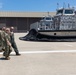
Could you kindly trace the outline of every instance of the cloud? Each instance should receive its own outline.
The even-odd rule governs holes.
[[[0,3],[0,9],[3,8],[3,3]]]

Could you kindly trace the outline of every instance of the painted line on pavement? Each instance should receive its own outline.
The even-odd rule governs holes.
[[[73,45],[72,45],[68,45],[66,46],[73,47]]]
[[[76,50],[54,50],[52,51],[21,51],[20,54],[28,54],[39,53],[37,54],[42,53],[76,53]],[[13,54],[15,54],[15,52],[10,53]],[[0,54],[3,54],[2,51]]]
[[[70,47],[73,47],[73,45],[69,44],[63,44]]]

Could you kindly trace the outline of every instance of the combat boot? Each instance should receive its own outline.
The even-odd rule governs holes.
[[[22,55],[18,53],[19,54],[15,54],[18,56]]]
[[[5,57],[6,60],[10,60],[10,57]]]
[[[16,53],[17,56],[20,56],[22,54]]]

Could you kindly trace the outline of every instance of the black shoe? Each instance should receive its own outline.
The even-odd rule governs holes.
[[[15,55],[19,56],[22,55],[18,53]]]

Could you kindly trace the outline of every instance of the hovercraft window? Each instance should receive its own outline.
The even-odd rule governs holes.
[[[73,10],[65,10],[65,14],[73,14]]]
[[[59,10],[58,9],[57,14],[63,14],[63,10]]]

